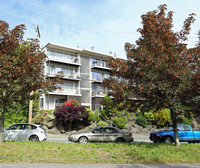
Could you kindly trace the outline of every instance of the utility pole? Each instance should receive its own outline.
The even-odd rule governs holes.
[[[29,107],[29,118],[28,123],[32,123],[32,117],[33,105],[33,101],[31,97],[32,97],[33,93],[33,92],[32,90],[30,94]],[[39,26],[38,24],[36,29],[35,27],[36,34],[37,32],[36,40],[39,36],[40,39],[40,35]]]

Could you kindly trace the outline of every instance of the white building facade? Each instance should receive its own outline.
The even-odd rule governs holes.
[[[60,84],[61,89],[51,92],[47,94],[43,94],[40,98],[40,110],[44,109],[45,110],[53,110],[60,106],[62,106],[65,101],[70,99],[74,99],[78,101],[82,106],[86,106],[92,108],[90,109],[96,110],[102,108],[100,104],[100,99],[108,93],[107,89],[102,87],[101,84],[104,78],[110,77],[110,69],[108,65],[108,59],[112,57],[112,56],[106,54],[95,52],[92,50],[88,50],[70,47],[56,44],[52,43],[48,43],[43,49],[48,58],[45,63],[44,73],[47,79],[53,78],[58,73],[62,71],[64,75],[63,79],[63,84]]]

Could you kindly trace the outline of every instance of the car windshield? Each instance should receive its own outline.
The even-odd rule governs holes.
[[[93,129],[90,129],[84,132],[90,133],[88,132],[92,132],[95,128],[91,128]]]
[[[160,131],[172,131],[174,129],[172,127],[168,127],[168,128],[161,129]]]

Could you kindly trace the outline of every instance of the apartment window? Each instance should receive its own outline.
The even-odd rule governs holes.
[[[43,108],[44,106],[44,98],[40,98],[40,108]]]
[[[104,67],[108,67],[108,62],[103,60],[102,63],[103,68]]]
[[[92,74],[92,80],[95,81],[102,81],[102,74],[97,72],[91,72]]]
[[[55,56],[55,52],[50,50],[47,50],[47,55],[52,58],[56,57]]]
[[[94,66],[100,66],[100,60],[98,59],[91,58],[90,61],[91,59],[91,64]]]

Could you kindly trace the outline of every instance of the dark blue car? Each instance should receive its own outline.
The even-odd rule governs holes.
[[[178,129],[179,141],[182,142],[189,142],[187,143],[196,142],[200,143],[200,131],[193,131],[190,125],[177,125]],[[174,132],[172,127],[168,127],[170,128],[163,129],[157,132],[150,133],[150,140],[154,142],[154,143],[161,142],[174,142]]]

